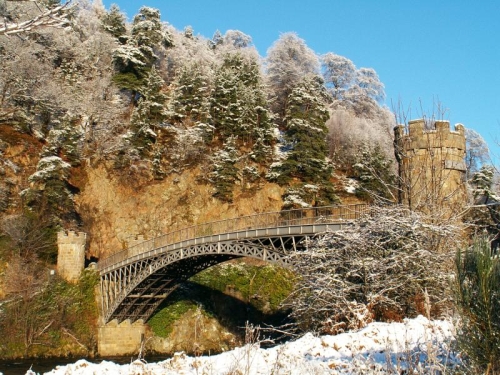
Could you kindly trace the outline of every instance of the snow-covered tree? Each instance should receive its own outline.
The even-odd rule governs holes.
[[[384,86],[381,82],[375,70],[371,68],[363,68],[357,69],[353,62],[345,57],[331,53],[326,53],[321,59],[323,76],[327,87],[333,99],[332,109],[346,109],[354,113],[359,117],[372,118],[376,117],[380,109],[378,104],[385,98]]]
[[[142,7],[139,12],[134,18],[131,31],[131,35],[126,44],[121,46],[114,50],[113,55],[115,68],[118,72],[114,78],[115,83],[124,88],[135,90],[141,85],[142,81],[147,75],[157,58],[155,51],[163,46],[166,47],[171,45],[170,36],[163,30],[159,10],[148,7]]]
[[[370,68],[360,68],[356,74],[356,86],[361,90],[361,94],[378,102],[382,101],[385,97],[384,86],[374,69]]]
[[[192,26],[189,25],[184,28],[184,36],[189,39],[194,39],[194,31],[192,27]]]
[[[113,78],[114,83],[118,85],[118,87],[132,90],[136,90],[141,84],[141,79],[145,76],[148,66],[146,59],[140,49],[133,45],[129,44],[122,45],[113,51],[113,59],[115,68],[118,72]]]
[[[317,74],[319,71],[319,60],[316,54],[306,44],[304,40],[300,38],[294,33],[285,33],[271,46],[267,52],[266,64],[267,76],[273,104],[273,110],[278,116],[277,120],[280,126],[286,114],[288,98],[295,86],[302,80],[305,75],[312,74]]]
[[[489,149],[487,143],[479,133],[472,129],[467,128],[465,129],[466,145],[466,154],[465,158],[467,178],[468,180],[473,177],[474,174],[479,171],[480,167],[489,161]]]
[[[232,136],[238,136],[239,140],[252,145],[260,138],[264,143],[271,141],[264,135],[272,129],[272,117],[269,111],[258,63],[257,61],[239,53],[230,53],[225,55],[222,65],[215,71],[214,86],[211,97],[211,122],[217,132],[221,135],[223,139]]]
[[[70,24],[71,12],[70,0],[61,3],[60,1],[34,1],[12,0],[5,0],[0,3],[0,35],[15,35],[31,33],[36,30],[49,27],[60,28],[66,27]],[[10,5],[15,4],[15,6]]]
[[[47,143],[42,150],[41,156],[44,157],[64,155],[65,159],[69,161],[74,166],[80,165],[81,159],[83,135],[82,129],[78,125],[78,121],[67,119],[63,119],[60,126],[52,128],[49,132],[47,138]]]
[[[162,44],[169,45],[168,35],[163,31],[160,17],[160,13],[158,9],[147,7],[145,6],[140,9],[138,14],[134,16],[131,33],[134,41],[137,45],[147,57],[153,58],[154,54],[153,49],[157,46]]]
[[[483,165],[473,176],[471,181],[473,186],[473,193],[475,198],[486,203],[486,204],[491,200],[495,201],[499,201],[499,198],[493,190],[494,186],[495,168],[490,165]]]
[[[259,57],[258,53],[253,44],[252,39],[250,36],[238,30],[227,30],[223,36],[218,29],[214,34],[211,40],[208,41],[208,44],[213,51],[218,60],[219,58],[224,59],[227,54],[239,53],[243,55],[253,55],[254,58],[258,59]]]
[[[169,36],[170,40],[170,47],[163,51],[159,55],[158,64],[162,71],[164,80],[168,83],[172,82],[176,79],[178,74],[183,71],[184,67],[197,64],[203,68],[205,72],[211,70],[216,60],[216,56],[211,46],[210,41],[200,36],[193,38],[187,38],[182,31],[175,30],[172,26],[166,25],[166,32]]]
[[[141,154],[146,155],[150,150],[150,146],[155,142],[158,135],[157,130],[166,118],[166,111],[164,107],[166,96],[162,91],[164,82],[153,66],[146,78],[144,84],[139,89],[141,96],[131,118],[131,133],[127,136],[133,146],[139,150]]]
[[[384,109],[378,112],[379,115],[374,118],[359,117],[354,113],[345,109],[330,109],[330,118],[327,122],[329,133],[329,139],[330,157],[342,168],[349,168],[358,161],[353,159],[357,152],[363,144],[379,145],[386,157],[390,157],[394,155],[393,140],[393,129],[395,125],[394,115],[389,111]]]
[[[116,4],[112,4],[108,12],[107,12],[102,16],[101,21],[103,25],[104,30],[109,33],[114,37],[121,41],[126,42],[126,31],[125,22],[126,18],[119,8]]]
[[[213,49],[217,48],[219,46],[223,43],[223,37],[222,33],[218,30],[216,30],[212,37],[212,38],[209,42],[210,47]]]
[[[227,202],[232,202],[233,198],[233,189],[235,184],[239,179],[239,172],[236,164],[238,161],[238,151],[236,145],[236,137],[229,137],[224,144],[223,148],[215,153],[212,158],[212,171],[210,174],[210,181],[214,187],[214,197]]]
[[[238,49],[249,47],[252,45],[252,38],[248,35],[238,30],[227,30],[223,37],[223,44],[234,47]]]
[[[84,2],[79,4],[72,17],[72,26],[63,32],[53,29],[40,30],[37,37],[23,38],[0,38],[0,102],[0,120],[42,140],[49,135],[51,130],[61,130],[63,119],[71,118],[75,129],[79,129],[85,140],[83,147],[79,152],[101,158],[117,142],[116,129],[121,126],[117,119],[123,112],[127,103],[121,100],[115,85],[110,81],[114,72],[112,66],[112,50],[117,47],[117,41],[110,35],[103,31],[101,22],[102,8]]]
[[[198,62],[188,63],[182,66],[173,84],[173,91],[171,95],[171,99],[168,106],[169,118],[174,124],[182,124],[185,126],[195,126],[199,124],[208,124],[210,113],[211,76],[211,71],[206,69],[202,64]]]
[[[500,196],[497,192],[496,179],[496,171],[494,167],[490,165],[483,165],[477,172],[473,174],[470,184],[472,189],[472,193],[474,200],[474,204],[478,206],[469,213],[470,219],[477,225],[485,226],[491,230],[492,228],[496,232],[498,228],[493,227],[500,224]]]
[[[355,174],[359,181],[356,191],[356,195],[365,199],[382,203],[395,202],[397,194],[395,185],[396,179],[392,162],[384,153],[379,144],[370,144],[364,143],[360,151],[355,156],[357,160],[353,167]]]
[[[335,100],[340,100],[344,98],[346,92],[352,85],[356,76],[356,68],[353,62],[347,58],[330,52],[321,57],[322,71],[326,86],[334,99]]]
[[[31,185],[28,189],[23,190],[21,194],[26,206],[38,215],[50,217],[57,220],[67,220],[75,219],[74,215],[75,211],[71,186],[68,181],[69,176],[70,164],[65,162],[59,156],[47,156],[41,158],[37,165],[37,171],[28,178]]]
[[[170,129],[170,131],[174,133],[172,139],[168,145],[168,154],[164,155],[170,160],[170,166],[171,170],[177,173],[181,172],[183,168],[188,168],[202,162],[211,156],[208,151],[207,144],[209,140],[208,136],[212,130],[201,123],[192,127],[182,127]]]
[[[331,203],[337,200],[330,181],[333,168],[328,158],[327,135],[328,131],[326,125],[329,115],[326,105],[326,93],[321,77],[314,75],[308,75],[294,88],[287,99],[287,109],[285,119],[285,128],[283,138],[284,146],[286,150],[285,159],[273,167],[277,183],[286,184],[295,181],[300,181],[299,185],[304,184],[317,186],[312,191],[317,190],[314,198],[309,194],[304,194],[304,198],[309,197],[308,204],[321,205]],[[293,185],[291,194],[296,195],[301,191],[305,192],[304,187],[298,189]]]

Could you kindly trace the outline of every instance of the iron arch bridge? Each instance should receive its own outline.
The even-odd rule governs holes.
[[[304,239],[321,232],[338,230],[357,219],[368,211],[368,205],[349,205],[319,207],[257,214],[197,225],[174,231],[116,253],[98,262],[102,303],[102,313],[105,323],[115,319],[119,322],[128,319],[132,321],[140,319],[147,321],[162,301],[181,283],[204,269],[228,260],[241,257],[252,257],[290,268],[289,252],[302,249],[305,244]]]

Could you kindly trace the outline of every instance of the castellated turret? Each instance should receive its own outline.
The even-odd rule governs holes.
[[[455,125],[455,130],[450,130],[450,125],[448,121],[435,121],[430,129],[426,129],[424,119],[409,121],[407,132],[404,125],[395,126],[395,152],[399,167],[399,199],[400,203],[408,205],[410,209],[426,211],[438,215],[450,216],[459,212],[466,202],[465,174],[466,170],[464,158],[466,151],[465,129],[462,124]]]
[[[59,275],[67,281],[74,282],[78,281],[85,264],[85,257],[86,233],[82,232],[77,233],[72,231],[64,232],[66,231],[62,231],[57,234],[58,253],[57,264],[57,271]]]

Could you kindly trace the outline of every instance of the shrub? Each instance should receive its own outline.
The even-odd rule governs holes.
[[[438,225],[430,224],[429,218],[398,206],[384,208],[373,207],[370,213],[340,230],[322,234],[308,243],[307,249],[290,254],[290,260],[300,276],[295,290],[284,305],[292,310],[291,315],[303,331],[316,330],[325,333],[335,333],[363,326],[372,320],[389,321],[423,314],[421,299],[427,292],[432,308],[431,315],[437,316],[451,301],[448,272],[452,265],[447,263],[450,258],[448,250],[456,239],[456,228],[444,224]]]
[[[495,374],[500,373],[500,258],[492,257],[489,242],[485,236],[474,240],[472,246],[466,250],[458,251],[456,257],[455,300],[462,321],[458,330],[457,336],[460,347],[468,355],[473,369],[488,374]]]

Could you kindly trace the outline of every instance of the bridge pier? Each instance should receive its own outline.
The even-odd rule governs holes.
[[[119,323],[115,318],[106,324],[103,316],[104,307],[101,303],[103,300],[102,289],[96,287],[96,302],[98,302],[99,316],[97,337],[98,355],[106,357],[132,355],[135,356],[139,354],[141,346],[145,339],[146,333],[146,325],[142,319],[136,320],[133,324],[129,318]]]
[[[116,319],[106,324],[102,324],[98,329],[98,352],[100,356],[114,356],[135,355],[139,354],[142,344],[145,339],[146,330],[146,326],[141,319],[132,323],[129,319],[119,323]]]

